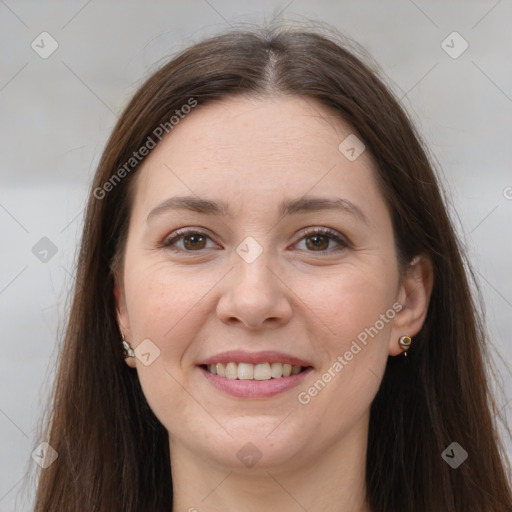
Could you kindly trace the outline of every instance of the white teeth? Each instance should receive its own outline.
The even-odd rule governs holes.
[[[220,376],[224,377],[226,376],[225,367],[222,363],[217,363],[216,366],[216,374]]]
[[[272,363],[271,366],[271,375],[273,378],[277,378],[282,377],[283,373],[283,364],[281,363]]]
[[[230,362],[226,364],[220,363],[207,365],[208,371],[213,374],[232,379],[265,381],[274,378],[288,377],[300,373],[303,367],[297,366],[286,363],[260,363],[255,365],[248,363],[242,363]]]
[[[257,380],[270,380],[272,376],[271,373],[270,363],[262,363],[262,364],[258,364],[254,366],[254,379]]]
[[[229,362],[226,366],[225,376],[228,378],[232,379],[236,379],[237,377],[237,364],[233,362]]]
[[[238,363],[238,368],[237,373],[238,379],[243,380],[252,380],[254,377],[254,365],[246,363]]]

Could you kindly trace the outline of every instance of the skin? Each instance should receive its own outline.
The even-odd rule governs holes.
[[[337,147],[353,131],[317,101],[295,97],[252,98],[238,96],[194,109],[147,157],[137,177],[123,269],[115,284],[118,324],[133,348],[149,338],[161,353],[148,367],[137,357],[126,359],[128,366],[135,368],[150,407],[169,432],[174,496],[173,512],[182,511],[371,511],[365,499],[365,464],[370,406],[380,384],[388,356],[400,355],[399,337],[418,334],[424,321],[432,288],[432,267],[427,257],[417,257],[406,273],[398,268],[390,213],[376,182],[372,158],[368,151],[350,162]],[[298,387],[270,398],[250,399],[230,397],[214,388],[195,366],[208,357],[230,349],[283,351],[311,362],[314,369]],[[306,391],[348,350],[359,334],[377,322],[397,302],[403,308],[355,355],[307,405],[298,402],[298,392]],[[279,218],[277,208],[282,200],[306,197],[345,198],[359,207],[367,222],[351,212],[335,210],[301,213]],[[186,195],[227,201],[234,218],[179,210],[168,211],[147,219],[149,212],[167,198]],[[318,248],[302,233],[306,227],[330,227],[350,242],[346,247],[321,237]],[[189,237],[173,243],[178,253],[160,245],[179,228],[195,227],[209,237],[194,246]],[[248,235],[256,239],[264,252],[249,264],[235,250]],[[237,452],[250,441],[263,456],[249,469],[238,459]]]

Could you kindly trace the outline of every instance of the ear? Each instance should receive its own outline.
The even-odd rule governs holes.
[[[389,344],[389,354],[393,356],[401,354],[403,351],[399,344],[399,339],[405,335],[412,337],[420,331],[426,318],[433,286],[434,279],[433,266],[430,257],[422,254],[415,257],[409,264],[404,273],[403,279],[399,289],[398,298],[398,302],[402,305],[402,309],[398,312],[394,319]]]
[[[114,294],[116,306],[116,319],[121,333],[124,334],[126,341],[134,348],[131,342],[132,339],[130,326],[128,312],[126,306],[124,287],[118,283],[117,279],[114,280]],[[125,358],[126,365],[132,368],[136,368],[135,358]],[[121,343],[120,339],[119,343]]]

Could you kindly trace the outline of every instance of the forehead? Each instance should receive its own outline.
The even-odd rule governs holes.
[[[270,203],[274,195],[281,201],[284,192],[294,197],[316,192],[332,192],[340,186],[357,200],[371,189],[376,192],[372,158],[366,150],[353,162],[341,153],[338,145],[354,132],[334,111],[322,105],[318,100],[293,96],[259,98],[240,96],[227,98],[198,107],[180,121],[169,134],[147,157],[137,172],[135,202],[146,211],[156,201],[164,199],[171,194],[209,196],[213,195],[240,206],[245,200],[266,198]]]
[[[258,98],[246,96],[228,97],[218,101],[201,105],[181,120],[150,158],[156,158],[164,146],[179,146],[181,153],[199,158],[205,151],[212,158],[230,161],[238,157],[244,159],[251,156],[260,160],[296,155],[298,150],[301,155],[313,160],[318,159],[320,150],[324,151],[329,148],[329,152],[338,155],[339,142],[354,131],[346,124],[335,111],[322,104],[317,99],[295,96],[281,96]]]

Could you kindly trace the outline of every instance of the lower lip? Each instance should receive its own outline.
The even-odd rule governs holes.
[[[198,368],[212,385],[221,391],[229,395],[242,398],[265,398],[272,397],[293,388],[302,382],[303,379],[314,369],[310,367],[300,373],[288,377],[274,378],[265,381],[232,379],[215,375],[201,367]]]

